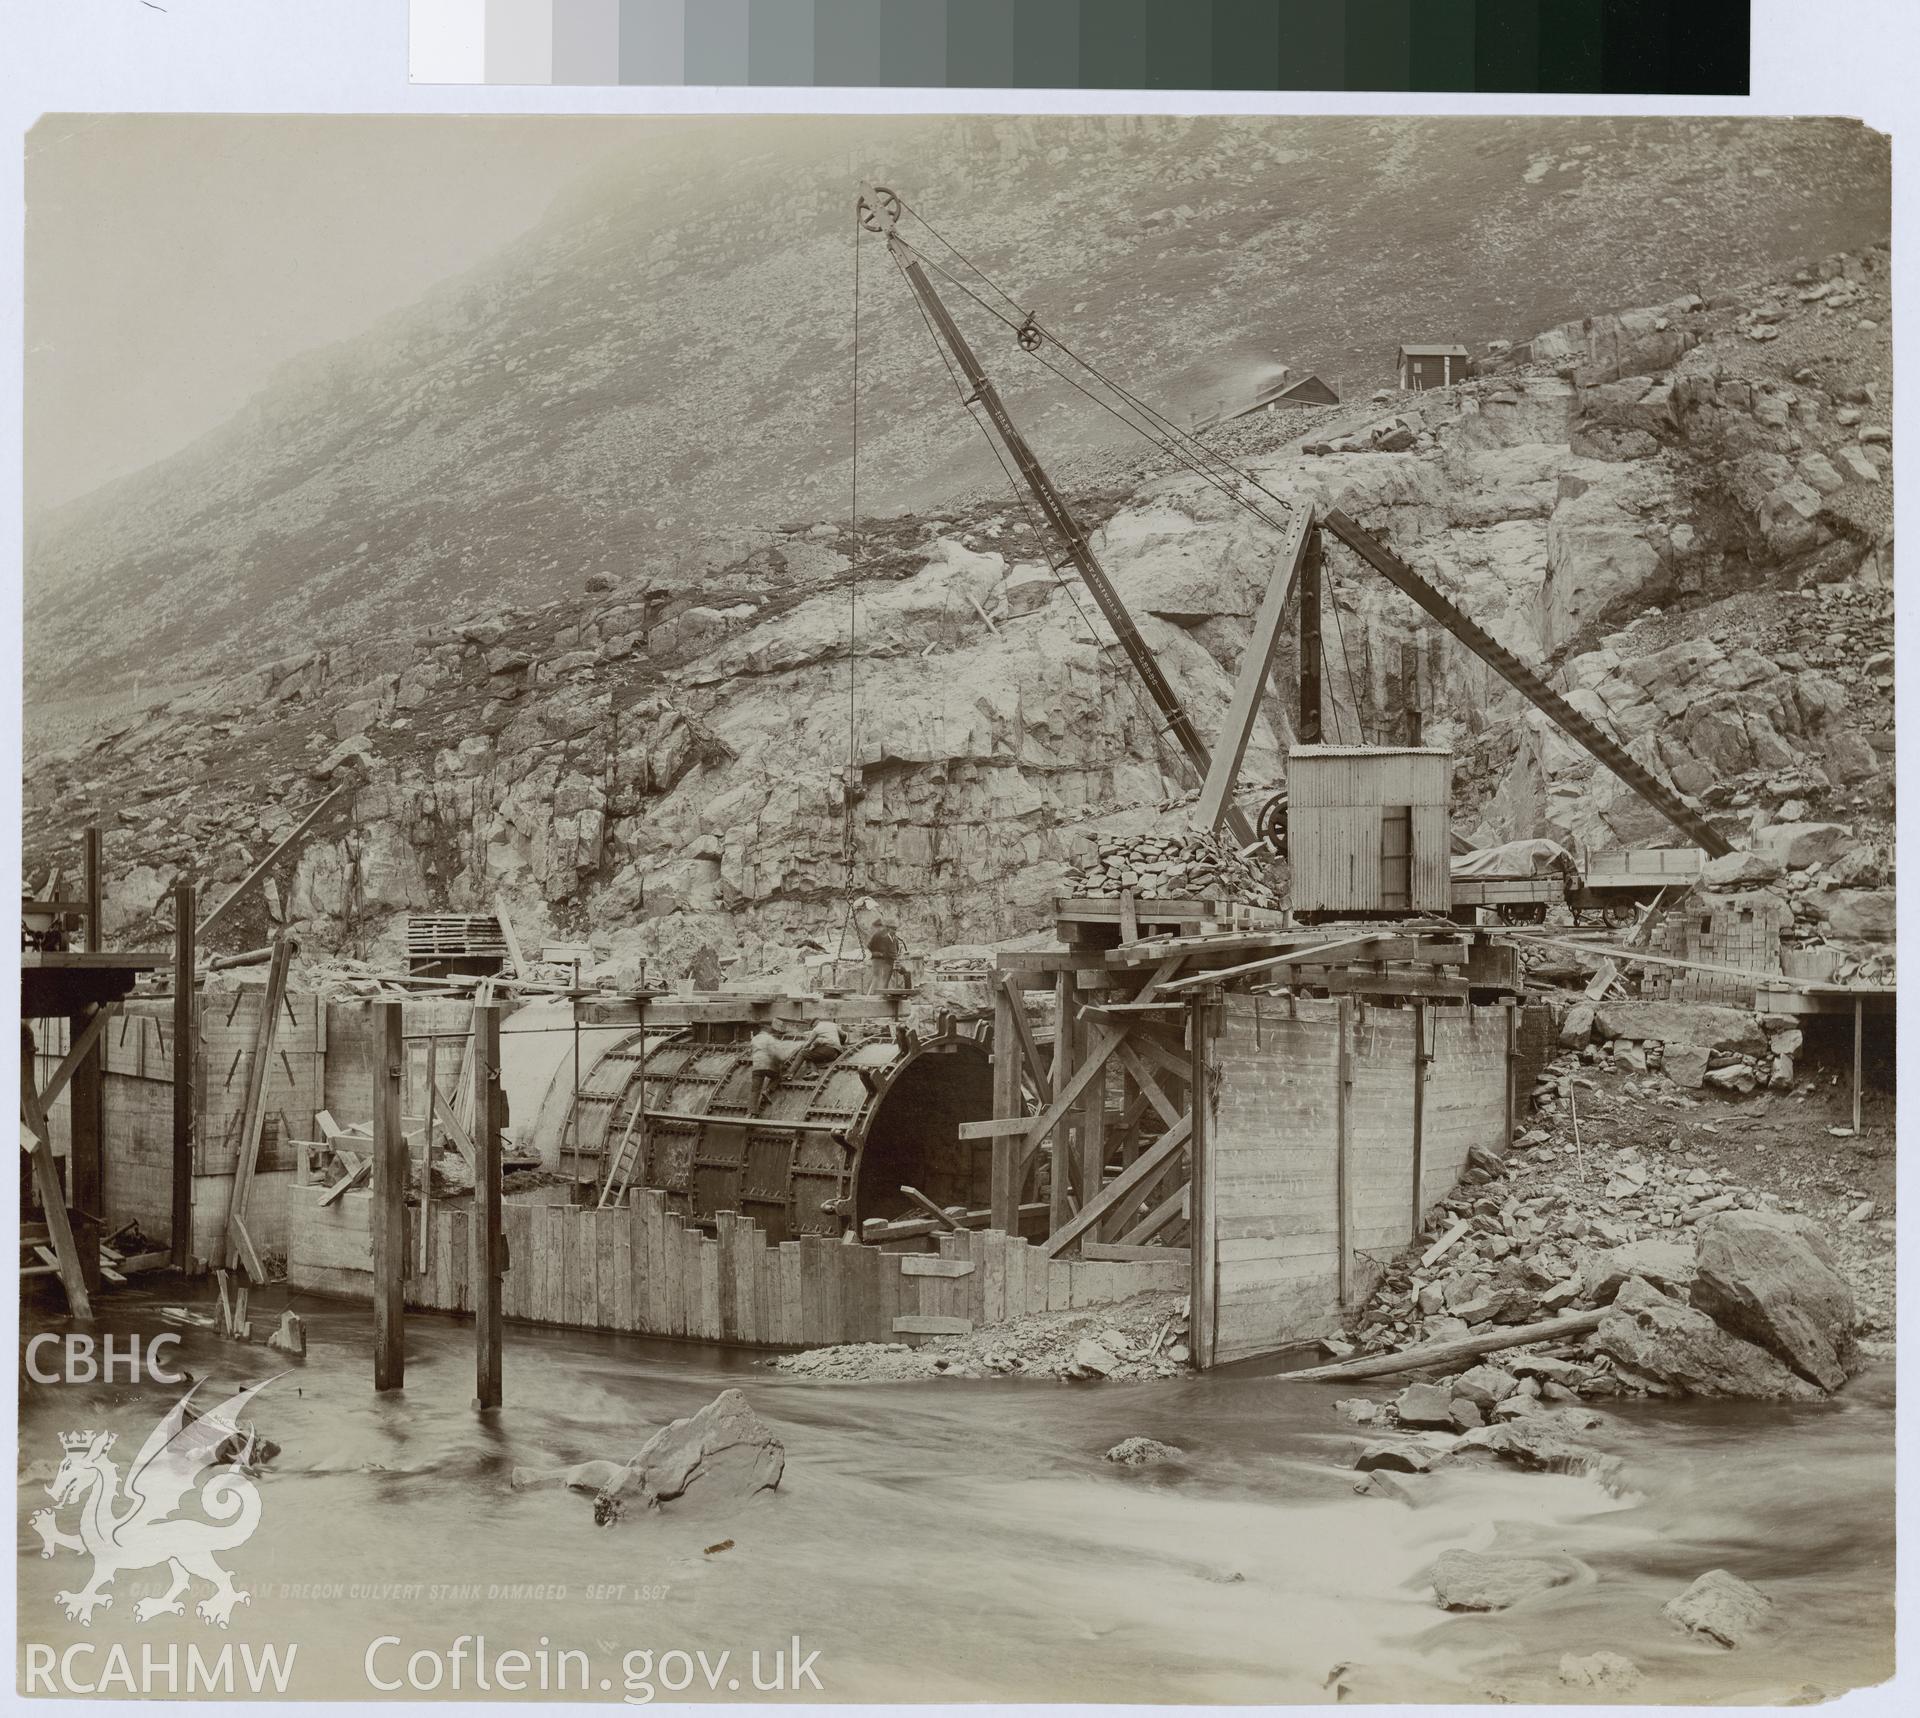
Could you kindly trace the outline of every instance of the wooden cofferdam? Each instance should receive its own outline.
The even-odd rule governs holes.
[[[961,1141],[959,1127],[992,1115],[992,1063],[985,1041],[952,1031],[924,1040],[877,1037],[850,1043],[831,1061],[794,1060],[753,1113],[751,1049],[744,1033],[697,1028],[666,1034],[636,1031],[602,1051],[580,1075],[559,1144],[578,1174],[601,1173],[609,1162],[626,1164],[626,1182],[666,1193],[670,1209],[701,1222],[731,1210],[749,1217],[775,1241],[805,1234],[838,1235],[867,1221],[918,1213],[901,1188],[910,1185],[942,1205],[985,1206],[990,1194],[991,1143]]]

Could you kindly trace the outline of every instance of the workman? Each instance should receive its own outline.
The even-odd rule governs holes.
[[[844,1051],[844,1039],[839,1027],[834,1021],[822,1019],[814,1024],[802,1053],[804,1061],[816,1065],[826,1065],[837,1061]]]
[[[872,929],[864,934],[868,958],[866,992],[871,993],[888,991],[893,987],[897,963],[903,951],[899,935],[890,921],[878,912],[878,902],[869,896],[856,901],[856,924],[860,908],[875,912]]]

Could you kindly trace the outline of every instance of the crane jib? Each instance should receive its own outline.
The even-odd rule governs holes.
[[[912,248],[890,233],[887,242],[924,309],[952,353],[975,399],[982,405],[1051,527],[1060,536],[1074,565],[1165,721],[1164,731],[1172,735],[1203,783],[1209,772],[1212,755],[1117,592],[1089,547],[1083,531],[1022,435],[972,349],[931,284]],[[1225,819],[1242,848],[1256,840],[1251,824],[1237,807],[1229,807]]]

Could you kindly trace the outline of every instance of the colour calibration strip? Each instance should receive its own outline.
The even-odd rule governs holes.
[[[411,0],[410,79],[425,84],[1217,91],[1360,91],[1732,95],[1749,94],[1750,0]]]

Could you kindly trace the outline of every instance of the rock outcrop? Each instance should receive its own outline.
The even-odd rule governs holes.
[[[1825,1392],[1790,1370],[1768,1350],[1723,1330],[1712,1318],[1635,1278],[1624,1285],[1597,1329],[1594,1345],[1620,1368],[1685,1394],[1779,1400],[1819,1400]]]
[[[1816,1225],[1801,1216],[1754,1211],[1728,1211],[1702,1224],[1697,1233],[1697,1269],[1691,1288],[1691,1303],[1728,1329],[1767,1350],[1804,1379],[1830,1392],[1845,1383],[1854,1346],[1854,1302],[1852,1292],[1835,1266],[1832,1250]]]
[[[651,1509],[684,1497],[703,1505],[742,1501],[758,1491],[777,1489],[785,1468],[785,1447],[764,1423],[739,1389],[729,1387],[706,1406],[658,1431],[640,1451],[600,1487],[595,1502],[597,1520],[614,1520],[629,1503]]]

